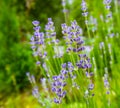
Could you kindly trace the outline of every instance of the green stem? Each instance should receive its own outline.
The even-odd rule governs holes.
[[[86,25],[88,37],[89,39],[91,37],[90,34],[89,28],[87,22]],[[88,20],[86,16],[85,19],[86,22]]]

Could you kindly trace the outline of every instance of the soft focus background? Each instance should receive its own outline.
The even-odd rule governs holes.
[[[8,0],[0,0],[0,108],[39,108],[39,105],[36,100],[32,97],[31,92],[31,86],[26,76],[26,72],[30,71],[30,72],[35,74],[36,76],[39,71],[35,65],[35,61],[32,56],[32,52],[30,48],[29,41],[31,36],[33,32],[33,27],[31,22],[34,20],[39,20],[41,24],[43,30],[44,26],[47,22],[47,20],[50,16],[52,18],[54,22],[56,27],[57,36],[60,40],[62,36],[61,33],[61,23],[64,23],[64,16],[62,10],[61,0]],[[81,17],[80,3],[79,0],[66,0],[67,2],[67,6],[68,12],[67,14],[68,20],[72,20],[76,19],[79,23],[80,26],[85,30],[85,26],[83,21],[83,17]],[[98,4],[98,0],[92,0],[92,4],[90,0],[85,0],[88,2],[89,6],[89,11],[96,11],[97,14],[92,14],[96,17],[100,16],[102,9],[102,5]],[[112,7],[112,10],[114,10],[114,7]],[[114,29],[117,31],[118,28]],[[116,22],[117,26],[118,22]]]
[[[31,89],[29,89],[31,86],[26,76],[26,72],[29,71],[34,73],[38,73],[35,67],[34,57],[33,59],[32,56],[31,50],[29,44],[29,40],[33,31],[33,27],[31,22],[34,20],[38,20],[40,21],[43,28],[44,28],[44,26],[47,22],[47,17],[52,17],[55,22],[56,25],[58,25],[56,29],[59,33],[60,32],[59,28],[61,23],[64,22],[62,10],[61,1],[59,0],[45,0],[43,3],[43,0],[0,0],[0,108],[23,108],[21,107],[26,108],[25,107],[29,108],[29,106],[33,105],[31,93]]]

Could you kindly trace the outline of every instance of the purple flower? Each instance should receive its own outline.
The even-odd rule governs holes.
[[[33,51],[36,47],[37,46],[31,46],[31,47]]]
[[[82,11],[86,11],[87,9],[86,2],[83,0],[82,1],[81,5],[82,9],[81,7]]]
[[[77,50],[77,52],[85,50],[85,47],[83,45],[81,48],[80,46]]]
[[[35,39],[33,35],[30,40],[33,42]]]
[[[33,55],[36,56],[37,56],[43,59],[47,56],[47,54],[45,50],[45,42],[44,33],[39,31],[40,30],[40,26],[37,25],[39,25],[39,21],[34,21],[32,22],[34,26],[33,28],[34,30],[34,35],[32,36],[30,44],[33,45],[31,47],[33,51]],[[36,64],[39,65],[40,63],[40,61],[37,61]],[[40,46],[42,47],[39,47]]]
[[[63,63],[62,66],[62,68],[66,68],[66,63]]]
[[[63,9],[62,11],[63,13],[67,13],[69,11],[67,9]]]
[[[68,83],[64,82],[62,84],[63,87],[67,85],[66,84]]]
[[[39,94],[38,88],[39,87],[35,86],[32,91],[32,93],[35,98],[39,98],[40,95]]]
[[[55,30],[54,23],[52,20],[52,18],[48,18],[48,22],[45,26],[45,30],[46,38],[46,43],[50,45],[51,44],[58,44],[59,41],[56,39],[56,34]]]
[[[60,40],[58,38],[57,40],[56,38],[55,43],[58,44]]]
[[[66,94],[66,90],[65,92],[64,87],[65,87],[67,83],[66,82],[66,78],[68,78],[68,70],[66,70],[67,66],[66,62],[65,64],[64,62],[61,66],[62,68],[59,75],[53,76],[52,89],[52,90],[57,96],[58,97],[53,100],[55,101],[53,102],[58,103],[62,101],[62,98],[64,98]],[[72,65],[69,61],[69,66],[71,64],[71,67]]]
[[[28,71],[26,74],[28,78],[28,81],[29,79],[30,83],[35,84],[36,83],[34,75],[30,75],[30,73]]]
[[[88,56],[85,54],[80,54],[78,55],[80,58],[84,58]]]
[[[77,48],[73,48],[73,52],[77,52]]]
[[[46,72],[48,72],[48,68],[49,69],[46,64],[47,63],[43,63],[42,67],[43,67]]]
[[[54,102],[57,104],[61,103],[61,100],[56,98],[54,98]]]
[[[86,17],[88,16],[88,12],[86,12],[82,13],[83,16]]]
[[[79,69],[80,68],[87,70],[92,67],[92,64],[90,64],[90,59],[86,57],[85,59],[84,57],[82,58],[81,59],[77,64],[76,62],[76,67],[77,65]],[[81,55],[80,55],[78,56],[83,56]]]
[[[110,94],[110,93],[109,89],[106,93],[106,94]]]
[[[106,9],[110,10],[109,9],[111,8],[110,3],[113,1],[111,0],[104,0],[103,3],[105,5]]]
[[[82,35],[82,30],[79,26],[75,20],[71,22],[71,26],[68,26],[65,24],[60,25],[62,26],[62,32],[64,36],[65,42],[66,40],[66,45],[68,46],[66,50],[66,52],[71,53],[69,52],[73,52],[72,51],[76,53],[85,49],[82,47],[81,46],[84,42],[80,36]]]
[[[62,97],[64,97],[65,96],[67,92],[65,91],[62,92]]]
[[[65,0],[62,0],[62,6],[65,6],[66,4]]]
[[[104,83],[104,86],[106,90],[106,94],[110,94],[110,85],[108,79],[108,74],[107,71],[104,75],[103,79]]]
[[[40,30],[40,26],[36,26],[33,28],[35,31],[39,31]]]
[[[39,65],[40,63],[40,61],[37,61],[36,64]]]
[[[52,90],[52,92],[56,92],[56,88],[53,87]]]
[[[109,88],[109,83],[107,77],[104,76],[104,84],[105,88]]]
[[[103,3],[107,5],[108,5],[113,1],[111,0],[104,0]]]
[[[64,78],[66,77],[60,74],[58,77],[62,80],[66,79]]]
[[[86,17],[87,17],[88,13],[87,10],[87,6],[85,0],[82,0],[81,7],[82,12],[83,11],[82,15]]]
[[[38,26],[40,22],[36,20],[31,23],[35,26]]]
[[[58,78],[58,76],[53,76],[54,77],[52,77],[54,81],[55,79],[55,82]]]
[[[68,72],[68,71],[63,69],[62,71],[61,69],[61,74],[67,74]]]
[[[96,94],[92,93],[92,97],[93,96]]]
[[[89,84],[88,88],[90,89],[88,90],[93,90],[94,86],[94,84],[92,82],[91,84]]]

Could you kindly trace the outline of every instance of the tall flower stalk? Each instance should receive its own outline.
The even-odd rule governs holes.
[[[81,5],[81,10],[84,12],[82,14],[85,18],[85,22],[87,30],[88,36],[90,39],[90,33],[88,25],[88,17],[87,4],[85,0],[82,0]]]

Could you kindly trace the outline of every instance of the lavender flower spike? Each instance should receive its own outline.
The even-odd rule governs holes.
[[[87,17],[88,13],[87,10],[87,6],[85,0],[82,0],[81,7],[82,7],[81,10],[83,11],[82,15],[86,17]]]

